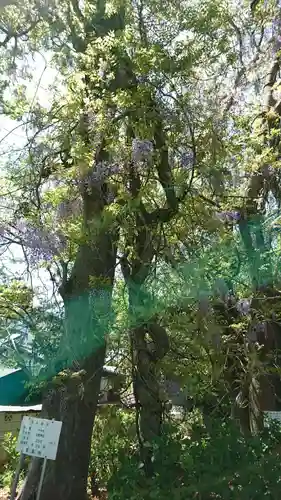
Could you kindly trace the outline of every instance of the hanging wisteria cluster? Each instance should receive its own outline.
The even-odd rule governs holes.
[[[273,51],[274,53],[278,52],[281,48],[281,20],[279,16],[278,16],[273,20],[272,27],[272,31],[273,47]],[[281,8],[281,5],[279,1],[278,4],[279,8]]]
[[[31,264],[37,263],[43,260],[46,261],[51,261],[55,256],[59,256],[66,248],[66,238],[60,233],[56,231],[50,232],[35,226],[24,220],[20,220],[13,227],[1,227],[1,238],[3,241],[8,240],[14,240],[14,242],[22,245],[26,253]]]
[[[149,161],[151,159],[153,151],[153,145],[151,141],[149,140],[142,140],[135,138],[132,142],[132,158],[133,162],[137,163],[141,163]]]
[[[123,167],[122,162],[117,162],[113,163],[102,161],[93,166],[89,173],[81,179],[75,182],[75,184],[82,185],[88,188],[98,187],[107,181],[111,177],[115,175],[123,173]],[[132,142],[132,157],[133,163],[137,165],[140,164],[146,163],[152,158],[153,150],[153,143],[149,140],[142,140],[135,138]]]
[[[216,215],[222,222],[232,223],[234,224],[238,222],[241,218],[241,214],[237,211],[224,211],[220,212],[217,212]]]
[[[99,186],[105,182],[109,178],[114,175],[118,174],[122,172],[122,167],[119,163],[114,163],[100,162],[94,166],[86,176],[79,180],[75,182],[76,184],[86,186],[84,187],[90,188]]]
[[[59,221],[67,219],[72,216],[77,216],[81,214],[82,212],[82,201],[80,198],[65,200],[64,200],[58,204],[56,216]]]
[[[236,303],[236,308],[241,315],[245,316],[249,314],[251,307],[252,298],[248,299],[242,299],[238,300],[237,305]]]
[[[17,225],[18,232],[23,244],[27,249],[31,262],[35,263],[41,260],[50,261],[56,256],[60,255],[66,248],[66,238],[60,233],[56,231],[50,232],[32,225],[24,221],[20,221]]]
[[[187,152],[185,152],[181,153],[180,158],[180,166],[183,168],[188,168],[192,166],[194,162],[194,153],[191,151]]]

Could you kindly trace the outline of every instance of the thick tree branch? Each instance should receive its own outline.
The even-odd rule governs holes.
[[[273,107],[276,105],[276,101],[274,97],[273,96],[273,87],[276,82],[278,74],[280,70],[280,56],[278,56],[273,62],[271,67],[266,77],[266,81],[264,87],[264,111],[267,112]]]
[[[250,8],[252,12],[253,13],[257,7],[261,0],[252,0],[250,6]]]
[[[170,345],[169,340],[169,338],[165,328],[164,328],[157,323],[155,322],[151,322],[146,326],[148,327],[148,331],[153,341],[154,345],[154,357],[155,361],[158,361],[162,359],[166,354],[169,350]]]
[[[0,25],[0,29],[6,36],[3,42],[0,42],[0,47],[6,47],[8,43],[11,39],[15,38],[15,40],[24,36],[28,35],[31,30],[36,27],[36,26],[40,21],[40,19],[37,19],[30,24],[28,28],[25,29],[18,32],[16,31],[10,31],[6,28],[4,26]]]

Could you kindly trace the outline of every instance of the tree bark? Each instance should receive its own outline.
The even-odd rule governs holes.
[[[93,353],[83,365],[87,375],[87,379],[80,380],[74,377],[68,383],[64,383],[59,389],[50,390],[46,396],[43,405],[42,418],[59,420],[63,422],[56,460],[48,462],[40,500],[49,500],[53,498],[57,500],[86,500],[88,469],[90,455],[90,445],[99,391],[101,372],[104,361],[105,348],[101,347],[98,351]],[[33,459],[23,494],[21,500],[30,500],[35,498],[42,464],[42,459]],[[80,387],[83,382],[87,384],[87,388],[83,395],[80,394]]]
[[[239,223],[240,234],[245,248],[251,275],[253,292],[260,297],[264,295],[263,308],[260,307],[260,300],[253,299],[251,309],[262,312],[269,296],[279,295],[278,291],[274,290],[274,279],[271,258],[269,252],[270,248],[265,239],[262,224],[262,218],[266,196],[271,189],[276,198],[280,195],[279,182],[274,172],[270,179],[268,175],[268,165],[263,165],[252,175],[247,189],[245,206],[241,209],[241,219]],[[275,351],[278,343],[278,338],[273,322],[267,321],[265,325],[265,332],[256,335],[255,341],[264,346],[258,353],[253,344],[249,343],[249,351],[256,351],[258,363],[263,366],[262,371],[259,366],[252,368],[257,372],[252,374],[245,396],[247,403],[246,410],[248,414],[247,422],[252,433],[255,434],[263,428],[263,411],[275,410],[277,387],[280,383],[280,377],[272,376],[267,368],[273,368],[268,356]],[[264,146],[269,147],[275,152],[280,151],[280,138],[271,133],[280,118],[279,104],[274,97],[273,92],[280,68],[280,55],[278,51],[275,55],[266,76],[263,94],[263,117],[262,130]],[[261,210],[258,203],[260,198],[263,202]],[[272,301],[268,301],[272,306]],[[243,419],[239,421],[243,424]]]
[[[56,461],[49,461],[40,500],[85,500],[86,492],[92,432],[99,394],[102,369],[105,359],[106,344],[105,339],[111,307],[111,300],[116,261],[116,255],[119,232],[117,226],[103,227],[103,209],[107,204],[108,186],[106,181],[101,185],[84,185],[81,189],[83,208],[84,242],[80,246],[69,278],[65,279],[60,290],[64,303],[65,315],[65,332],[61,344],[57,364],[66,366],[68,370],[54,380],[60,385],[51,387],[44,398],[42,416],[63,421],[62,429]],[[104,36],[111,31],[123,30],[125,26],[125,14],[123,6],[111,16],[106,15],[106,1],[97,2],[97,11],[91,20],[85,17],[76,4],[72,3],[68,12],[67,19],[71,34],[69,39],[76,53],[85,53],[94,33],[99,36]],[[81,120],[80,135],[90,155],[96,150],[95,164],[108,159],[106,148],[106,139],[102,138],[99,151],[91,144],[87,112]],[[31,500],[35,497],[39,479],[41,465],[39,460],[33,459],[21,500]],[[119,74],[125,64],[121,57],[110,91],[114,94],[120,88],[136,87],[136,82],[131,80],[128,72],[123,71],[121,80]],[[87,68],[80,68],[85,75],[86,97],[91,98],[99,97],[104,88],[92,87]],[[72,8],[76,8],[76,12],[83,26],[85,38],[80,38],[73,20]],[[93,63],[93,70],[98,60]]]
[[[158,331],[159,335],[158,339],[154,336],[153,344],[155,348],[151,349],[151,345],[146,338],[147,334],[153,335],[149,326],[145,324],[136,327],[131,330],[131,336],[134,392],[137,399],[137,405],[136,409],[139,414],[139,430],[141,458],[144,464],[146,474],[150,477],[153,473],[151,458],[152,456],[152,448],[155,438],[160,436],[163,418],[164,401],[161,392],[157,364],[165,355],[169,348],[169,340],[165,329],[155,323],[151,326]]]
[[[137,425],[141,456],[147,476],[151,476],[153,472],[151,457],[153,440],[161,435],[164,404],[161,394],[157,364],[165,355],[169,348],[169,339],[166,331],[159,323],[159,318],[145,310],[145,302],[143,306],[143,310],[139,315],[141,295],[146,295],[145,288],[145,282],[152,268],[152,260],[156,252],[154,239],[157,228],[159,224],[169,221],[177,211],[179,202],[175,194],[168,157],[168,151],[164,129],[160,114],[155,103],[152,99],[150,104],[155,113],[154,134],[156,150],[159,156],[156,166],[159,182],[165,194],[167,207],[148,212],[142,202],[139,211],[135,215],[135,233],[127,235],[127,247],[131,246],[134,250],[130,263],[125,255],[122,260],[122,271],[128,287],[129,292],[130,314],[132,321],[130,336],[132,360],[132,371],[134,390],[136,401]],[[130,173],[130,188],[132,199],[140,195],[141,180],[137,171],[132,167]],[[134,137],[133,128],[128,127],[129,141]]]
[[[94,237],[91,233],[91,221],[101,217],[104,206],[101,188],[93,187],[90,193],[86,189],[83,195],[85,233],[88,241],[80,246],[70,277],[63,284],[60,291],[64,301],[65,311],[65,331],[59,351],[59,361],[67,365],[67,370],[56,376],[51,388],[47,392],[43,402],[42,417],[63,421],[56,461],[49,460],[40,500],[84,500],[86,495],[92,431],[97,406],[106,345],[105,339],[111,307],[111,298],[115,269],[118,232],[113,228],[102,228]],[[33,459],[21,500],[32,500],[37,490],[41,464],[39,459]],[[90,285],[95,277],[95,286]]]
[[[40,500],[49,500],[53,498],[57,500],[84,500],[86,497],[88,470],[90,455],[91,439],[98,400],[102,370],[104,364],[106,343],[104,337],[94,343],[93,351],[83,358],[79,357],[84,353],[78,350],[78,363],[76,358],[76,370],[72,364],[71,369],[55,377],[53,387],[48,390],[43,402],[42,417],[62,421],[62,428],[56,461],[48,461],[46,473]],[[40,459],[33,459],[21,500],[31,500],[34,496],[38,486],[40,470],[42,464]],[[83,311],[80,311],[80,320],[84,324]],[[82,345],[84,339],[80,338]],[[86,342],[87,347],[90,343]]]

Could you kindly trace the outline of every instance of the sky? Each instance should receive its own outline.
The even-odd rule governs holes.
[[[33,60],[29,58],[29,67],[33,69],[34,79],[29,85],[27,91],[27,95],[32,99],[38,99],[41,105],[47,108],[51,101],[52,92],[50,88],[58,73],[50,65],[50,57],[47,53],[43,57],[38,53]],[[26,130],[17,122],[12,120],[5,116],[1,115],[0,118],[0,176],[9,155],[14,152],[15,156],[24,147],[27,141]],[[23,255],[19,245],[12,245],[7,253],[1,256],[1,262],[6,267],[7,271],[12,276],[16,274],[20,274],[25,273],[26,265],[23,261]],[[44,290],[46,293],[46,285],[49,281],[49,274],[43,270],[32,273],[32,284],[35,289],[42,290],[42,283],[44,283]],[[30,277],[25,274],[27,282],[30,283]],[[39,303],[36,297],[34,306]]]

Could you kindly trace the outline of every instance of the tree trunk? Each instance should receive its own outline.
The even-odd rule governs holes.
[[[92,433],[99,393],[102,369],[105,359],[105,338],[111,310],[111,298],[115,271],[118,227],[104,227],[103,210],[108,203],[109,189],[107,183],[91,185],[83,184],[83,174],[81,193],[83,202],[84,240],[78,251],[70,277],[64,281],[60,291],[64,301],[65,311],[65,334],[62,340],[57,364],[66,365],[69,369],[60,377],[54,379],[60,384],[47,393],[43,403],[42,416],[63,421],[62,429],[56,461],[49,462],[40,500],[85,500]],[[121,6],[118,12],[108,17],[105,13],[105,2],[98,2],[93,24],[89,31],[89,21],[86,17],[81,21],[84,25],[85,39],[79,38],[69,10],[67,21],[70,27],[73,49],[78,53],[85,53],[94,32],[99,36],[105,36],[112,31],[117,32],[125,28],[125,9]],[[106,138],[102,138],[99,150],[92,143],[90,137],[87,110],[81,120],[79,134],[91,158],[95,150],[95,164],[109,159],[106,149]],[[109,90],[114,94],[119,89],[132,87],[136,88],[136,81],[126,69],[126,61],[121,56],[118,68],[114,68],[115,78]],[[32,462],[22,500],[32,500],[37,489],[41,464],[36,458]],[[82,67],[86,87],[85,97],[92,99],[100,96],[105,87],[105,83],[100,89],[92,86],[88,73],[89,69]],[[92,73],[99,60],[95,60],[90,70]],[[97,301],[99,307],[95,308]]]
[[[135,288],[135,284],[129,291],[131,307],[131,315],[134,322],[137,322],[137,326],[133,326],[130,332],[130,338],[132,354],[133,382],[135,396],[136,400],[137,422],[141,459],[143,462],[146,475],[150,477],[153,473],[152,459],[152,449],[154,440],[161,435],[161,430],[163,418],[164,403],[161,391],[157,364],[165,355],[169,348],[169,339],[165,328],[159,325],[156,318],[147,318],[149,312],[145,310],[139,319],[134,318],[134,309],[133,304],[138,308],[139,304],[136,303]]]
[[[52,388],[48,390],[43,402],[42,417],[62,421],[62,428],[56,460],[48,462],[40,500],[49,500],[53,498],[57,500],[82,500],[86,499],[88,469],[90,455],[91,439],[100,389],[100,383],[105,357],[105,340],[103,339],[86,358],[79,360],[79,370],[73,368],[56,376]],[[21,500],[29,500],[33,499],[38,486],[40,470],[42,463],[41,459],[33,459],[25,488]],[[80,318],[83,322],[83,313]]]
[[[147,342],[145,339],[146,334],[146,330],[145,326],[140,326],[132,329],[132,344],[134,352],[133,356],[135,361],[134,389],[138,400],[139,420],[139,429],[141,441],[141,453],[147,475],[152,475],[151,462],[151,447],[155,438],[161,434],[161,429],[163,414],[163,401],[161,400],[159,379],[157,374],[156,359],[153,359],[153,355],[149,350]]]
[[[165,196],[165,206],[148,213],[142,199],[135,214],[135,231],[126,235],[126,246],[133,249],[133,253],[130,258],[125,254],[121,262],[123,274],[127,284],[129,292],[130,313],[132,321],[130,337],[132,356],[132,369],[134,392],[136,400],[137,422],[138,433],[141,454],[147,476],[152,474],[151,448],[155,437],[161,436],[161,427],[163,415],[164,402],[160,394],[159,376],[157,372],[157,364],[165,355],[169,348],[169,340],[166,330],[159,325],[159,319],[155,313],[147,311],[144,303],[143,310],[139,315],[141,295],[146,295],[145,288],[145,282],[152,269],[153,258],[157,253],[156,236],[159,225],[169,222],[178,211],[179,201],[176,196],[170,164],[164,124],[156,102],[152,94],[145,104],[153,115],[152,125],[156,151],[158,155],[158,160],[155,164],[159,182]],[[139,198],[141,191],[141,179],[138,171],[132,162],[130,169],[129,183],[132,200]],[[128,141],[129,145],[134,137],[134,124],[130,123],[127,130]]]
[[[56,461],[49,460],[40,500],[85,500],[86,495],[92,431],[97,407],[103,365],[105,360],[105,335],[111,310],[111,298],[115,269],[117,241],[118,233],[108,228],[100,233],[91,244],[81,246],[76,258],[70,278],[64,285],[61,291],[65,306],[65,334],[62,339],[59,358],[67,364],[68,369],[55,376],[51,389],[47,391],[43,402],[42,417],[63,421]],[[21,500],[32,500],[35,496],[38,485],[40,470],[42,463],[41,459],[33,459]],[[90,281],[96,278],[96,288],[90,287]],[[96,210],[93,203],[92,214]],[[96,198],[96,192],[91,195]]]
[[[60,388],[50,390],[45,398],[41,417],[58,420],[63,422],[56,461],[48,461],[45,478],[40,500],[85,500],[87,487],[88,467],[90,456],[90,445],[99,392],[100,382],[105,353],[105,346],[92,354],[82,366],[88,376],[79,376],[79,372],[72,375],[67,382],[63,383]],[[22,500],[30,500],[34,498],[37,490],[42,463],[42,459],[33,459]],[[83,393],[82,386],[86,387]]]
[[[240,233],[245,249],[252,281],[253,294],[264,295],[263,308],[260,307],[260,295],[258,300],[254,299],[251,306],[253,311],[261,310],[263,314],[267,296],[274,296],[279,294],[274,288],[274,278],[270,252],[270,246],[266,241],[262,224],[262,218],[265,208],[265,202],[267,194],[271,190],[276,198],[280,195],[279,182],[274,173],[270,182],[267,176],[268,165],[264,164],[251,177],[246,194],[246,202],[241,210],[241,218],[239,224]],[[276,350],[276,346],[272,340],[275,334],[270,332],[270,321],[267,321],[267,334],[260,333],[255,340],[265,347],[257,353],[258,364],[265,366],[262,374],[259,366],[257,366],[259,373],[252,373],[249,383],[247,396],[250,430],[255,434],[263,428],[263,410],[274,409],[276,397],[270,374],[267,369],[268,363],[268,355]],[[275,56],[267,75],[264,87],[263,106],[264,115],[262,132],[264,137],[264,147],[270,147],[277,152],[280,147],[279,140],[272,132],[277,126],[276,117],[280,118],[280,111],[273,94],[274,87],[277,81],[280,64],[279,51]],[[275,118],[271,120],[269,112],[273,112]],[[259,200],[263,201],[261,210],[259,204]],[[269,307],[273,305],[272,301],[269,301]]]

